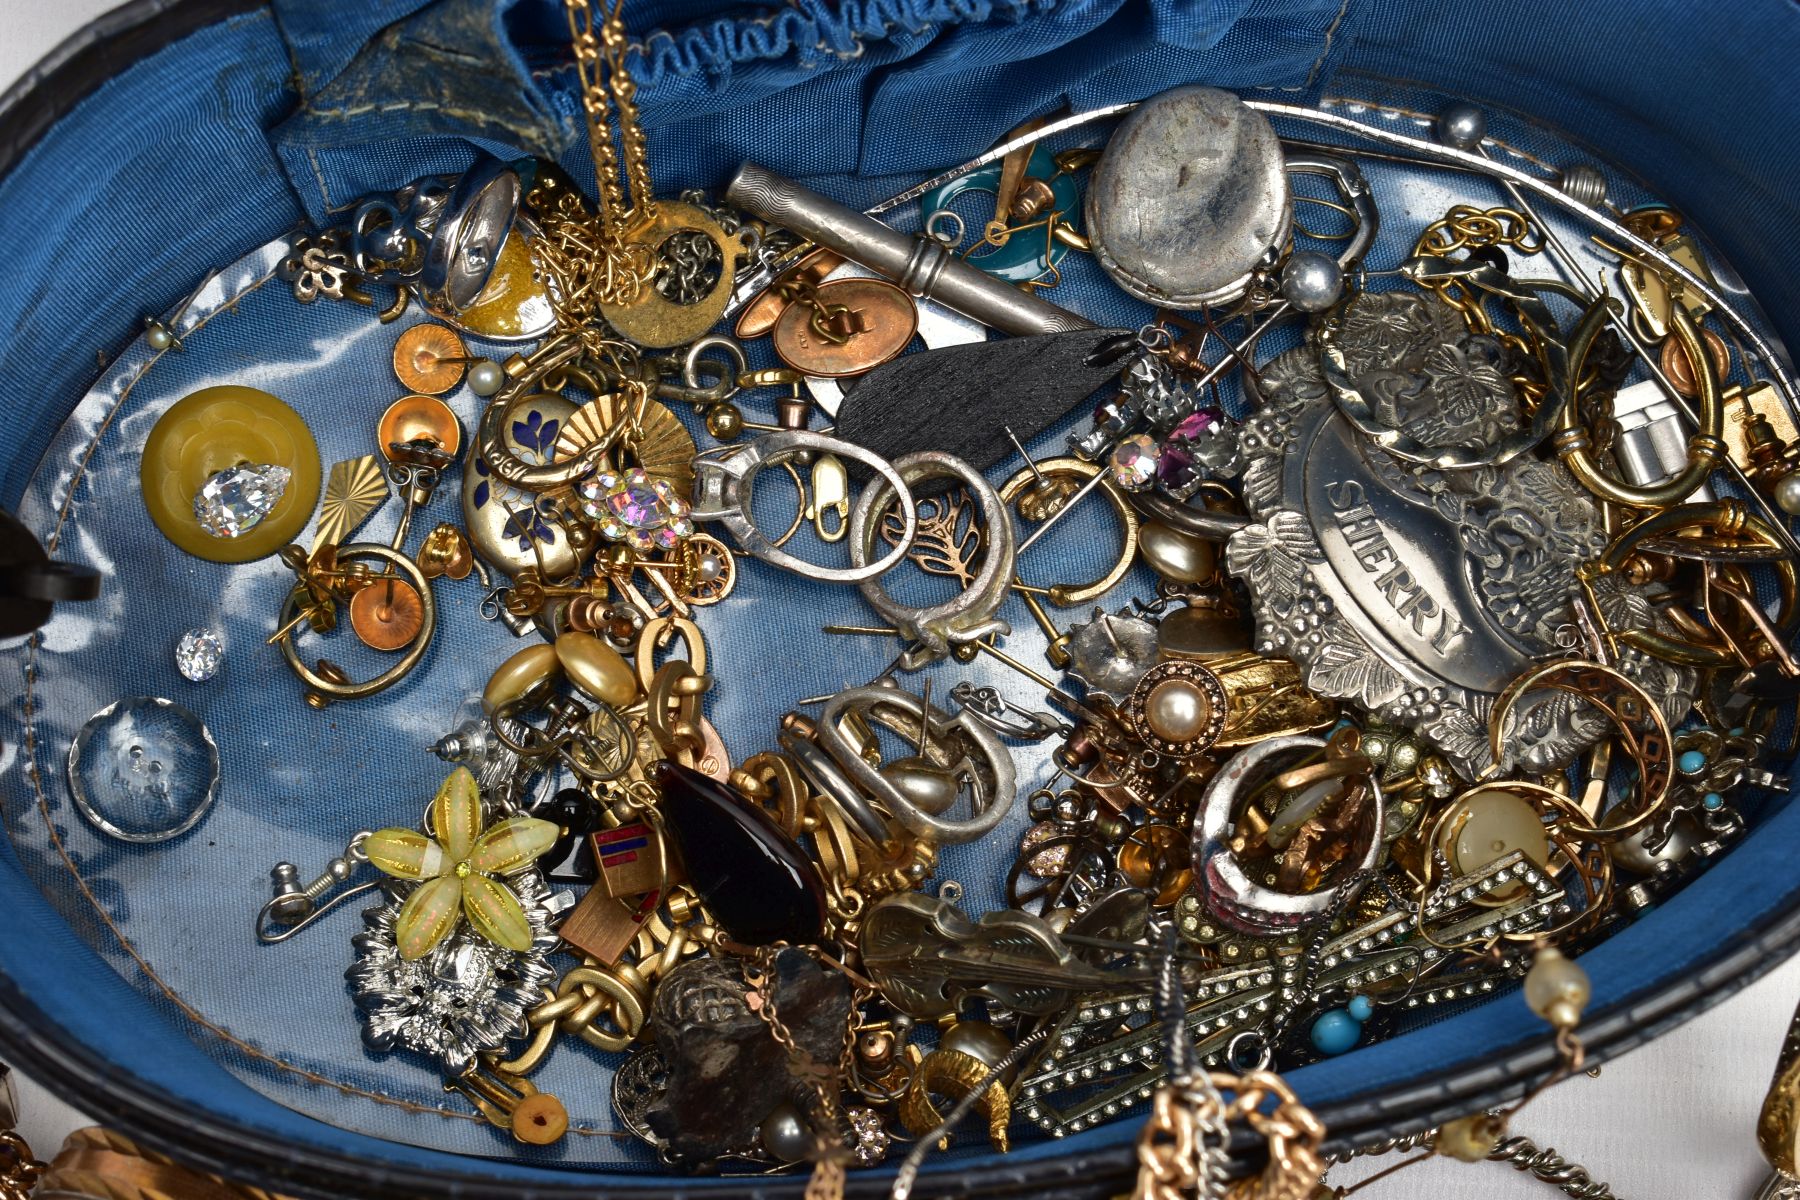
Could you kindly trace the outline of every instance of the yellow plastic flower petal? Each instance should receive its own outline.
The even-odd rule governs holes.
[[[482,811],[479,790],[475,777],[466,767],[458,767],[446,778],[435,796],[432,807],[432,826],[452,863],[461,862],[467,859],[481,831]]]
[[[438,844],[417,830],[389,828],[374,832],[365,840],[364,849],[372,864],[385,873],[407,880],[430,879],[447,874],[455,865]]]
[[[549,850],[560,837],[560,827],[552,822],[527,816],[514,816],[495,825],[479,838],[468,858],[473,871],[499,875],[511,874],[520,870]]]
[[[507,886],[496,879],[476,873],[471,873],[461,880],[462,909],[474,928],[482,937],[501,947],[518,952],[529,951],[533,941],[533,933],[521,902]]]
[[[454,875],[444,875],[427,881],[414,890],[402,906],[395,923],[396,942],[402,959],[413,960],[425,956],[454,930],[459,917],[459,899],[462,881]]]

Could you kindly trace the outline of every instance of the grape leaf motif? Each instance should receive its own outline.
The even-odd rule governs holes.
[[[1323,555],[1302,515],[1290,509],[1277,509],[1263,522],[1245,527],[1232,536],[1227,547],[1227,567],[1235,575],[1248,581],[1254,592],[1278,610],[1285,611],[1305,590],[1310,565],[1323,562]]]
[[[1306,682],[1313,690],[1329,696],[1354,699],[1371,708],[1377,708],[1402,690],[1404,683],[1396,671],[1361,644],[1327,643],[1322,646],[1307,668]]]

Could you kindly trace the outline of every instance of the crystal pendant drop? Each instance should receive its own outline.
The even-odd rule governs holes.
[[[194,511],[199,524],[210,535],[220,538],[237,538],[258,525],[279,503],[291,478],[290,470],[282,466],[241,464],[214,474],[201,486],[194,498]]]

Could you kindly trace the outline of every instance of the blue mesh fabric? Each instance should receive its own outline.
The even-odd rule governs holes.
[[[356,921],[351,909],[276,952],[251,945],[248,923],[276,856],[316,866],[355,828],[404,819],[438,768],[414,746],[444,728],[509,642],[472,615],[473,585],[446,593],[446,638],[418,678],[375,703],[316,715],[297,705],[293,682],[259,645],[282,584],[278,566],[222,569],[168,553],[135,506],[135,452],[161,408],[205,382],[244,381],[286,395],[314,421],[327,460],[367,450],[367,424],[389,396],[382,360],[393,335],[351,308],[299,308],[277,287],[252,294],[182,354],[160,362],[117,413],[91,460],[85,450],[111,407],[99,399],[52,441],[104,357],[127,343],[138,319],[293,223],[427,171],[461,167],[471,140],[496,151],[564,146],[571,171],[586,171],[559,6],[547,0],[336,5],[287,1],[195,35],[126,72],[86,101],[1,182],[0,375],[14,385],[0,491],[47,531],[80,467],[62,553],[110,572],[107,600],[59,618],[38,648],[33,711],[11,701],[0,724],[0,763],[11,839],[0,860],[0,977],[46,1008],[45,1023],[187,1102],[281,1136],[394,1164],[434,1162],[434,1148],[510,1156],[464,1166],[473,1175],[527,1175],[553,1165],[649,1169],[636,1147],[583,1138],[535,1163],[518,1161],[484,1128],[350,1096],[268,1064],[270,1054],[345,1084],[435,1108],[435,1081],[411,1061],[363,1056],[339,978]],[[982,147],[1016,121],[1067,101],[1085,108],[1195,79],[1305,101],[1329,89],[1424,112],[1438,101],[1340,68],[1421,79],[1546,116],[1658,186],[1715,234],[1785,325],[1791,297],[1779,256],[1762,253],[1790,220],[1794,161],[1777,147],[1775,113],[1746,107],[1731,89],[1671,88],[1669,78],[1743,78],[1742,94],[1770,97],[1800,38],[1792,7],[1760,2],[1709,11],[1705,28],[1657,4],[1631,23],[1527,0],[1480,6],[1248,0],[1222,4],[800,3],[751,20],[733,6],[665,1],[632,8],[660,186],[714,185],[746,154],[864,202]],[[59,755],[82,718],[129,689],[171,693],[195,706],[219,733],[228,779],[213,817],[167,851],[129,852],[103,842],[69,812],[58,791]],[[868,619],[859,598],[748,564],[740,593],[705,621],[723,681],[708,710],[738,755],[771,743],[774,717],[794,699],[867,678],[887,662],[884,642],[820,639],[819,623]],[[1704,956],[1735,925],[1792,903],[1784,857],[1797,817],[1789,805],[1716,871],[1586,958],[1600,1005],[1627,1001]],[[1495,1003],[1298,1074],[1305,1095],[1323,1101],[1478,1060],[1542,1034],[1517,1000]],[[181,629],[210,619],[226,628],[233,654],[220,684],[198,691],[174,679],[167,650]],[[579,1050],[546,1068],[552,1089],[584,1100],[577,1118],[610,1126],[592,1055]],[[1066,578],[1096,569],[1106,557],[1107,522],[1096,512],[1045,547]],[[992,906],[1007,837],[946,856],[976,910]],[[1113,322],[1142,320],[1076,256],[1057,300]],[[236,1047],[201,1032],[125,953],[94,913],[104,910],[187,1005],[244,1041]],[[1552,166],[1577,153],[1567,144],[1500,117],[1500,135]],[[1132,1136],[1128,1121],[1061,1142],[1029,1141],[1014,1153],[1028,1159]],[[448,65],[437,54],[446,35],[473,27],[490,39],[482,60]],[[1035,705],[1033,689],[987,668],[944,668],[935,686],[973,675]],[[1010,650],[1039,662],[1043,641],[1015,602]],[[0,666],[9,696],[25,694],[26,648],[9,647]],[[1404,220],[1391,225],[1375,258],[1391,262],[1405,239]],[[49,835],[54,829],[94,895],[82,896]],[[1022,779],[1042,775],[1041,754],[1024,753]],[[32,771],[44,780],[49,818],[37,808]],[[751,684],[733,663],[768,664]],[[370,380],[368,395],[345,391],[345,377]],[[430,515],[453,512],[450,487]],[[480,653],[445,649],[465,637]]]

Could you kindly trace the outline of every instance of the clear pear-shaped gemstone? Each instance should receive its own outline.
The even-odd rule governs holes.
[[[221,538],[235,538],[243,535],[262,521],[280,501],[291,478],[290,470],[282,466],[241,464],[213,474],[201,487],[194,497],[194,511],[199,524],[210,535]]]

